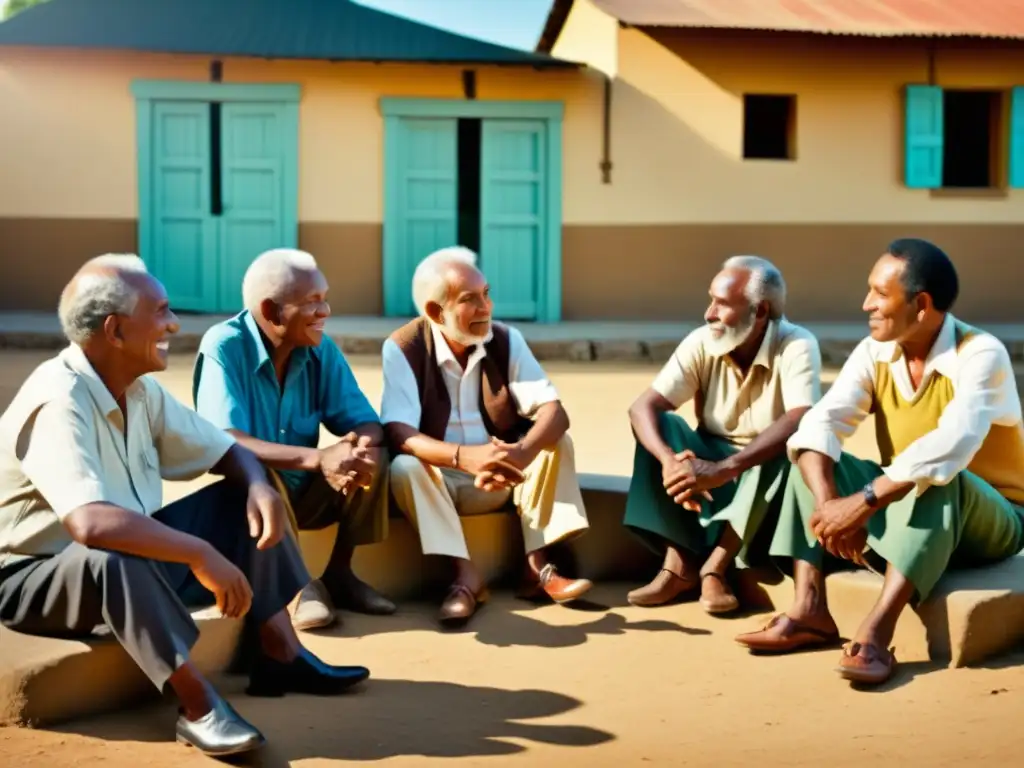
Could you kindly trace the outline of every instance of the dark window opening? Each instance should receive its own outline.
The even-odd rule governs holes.
[[[479,253],[480,241],[481,207],[481,191],[480,187],[481,167],[481,119],[459,119],[457,130],[458,174],[458,221],[457,226],[458,244]]]
[[[987,188],[995,185],[995,168],[994,157],[999,124],[1000,97],[998,93],[981,91],[944,91],[943,96],[944,139],[943,144],[943,186],[958,188]]]
[[[795,131],[795,95],[778,95],[744,94],[744,159],[769,159],[790,160],[795,158],[793,150]]]
[[[221,139],[222,130],[221,113],[221,102],[211,102],[209,106],[210,112],[210,153],[211,157],[210,170],[210,196],[211,215],[218,216],[223,212],[222,186]]]

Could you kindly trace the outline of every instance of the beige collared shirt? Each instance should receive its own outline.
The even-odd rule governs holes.
[[[677,408],[693,398],[699,426],[705,431],[740,446],[747,444],[790,410],[813,405],[820,397],[821,356],[816,338],[808,330],[782,319],[770,322],[759,350],[746,376],[729,356],[713,356],[706,346],[711,327],[705,325],[690,333],[680,344],[657,376],[651,387]]]
[[[72,541],[61,521],[74,510],[89,503],[104,502],[150,516],[162,507],[162,480],[188,480],[208,472],[234,444],[234,439],[176,400],[153,377],[141,377],[126,391],[127,425],[116,402],[79,347],[72,345],[38,367],[28,378],[0,419],[0,566],[24,555],[57,554]]]
[[[440,329],[433,322],[430,326],[438,364],[443,374],[451,405],[450,415],[444,441],[469,445],[481,445],[490,441],[480,410],[481,362],[486,354],[483,344],[477,345],[469,357],[464,371],[454,356]],[[383,388],[381,411],[381,423],[402,423],[418,429],[422,410],[416,377],[406,358],[395,342],[388,338],[382,348]],[[510,348],[508,388],[521,416],[532,419],[542,405],[559,399],[557,391],[530,350],[521,333],[513,327],[505,326],[508,332]]]

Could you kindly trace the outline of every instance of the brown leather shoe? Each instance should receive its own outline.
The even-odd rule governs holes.
[[[631,591],[627,594],[627,600],[630,604],[641,607],[647,607],[663,605],[686,593],[694,591],[699,585],[695,579],[680,576],[667,569],[662,569],[649,584]]]
[[[535,576],[528,570],[526,578],[517,596],[526,599],[533,599],[545,594],[557,604],[564,604],[578,599],[591,590],[593,586],[591,581],[584,579],[569,579],[559,575],[555,566],[549,563],[542,568],[539,574]]]
[[[473,616],[479,605],[485,603],[489,597],[488,591],[485,587],[475,594],[468,586],[457,583],[452,585],[439,611],[439,621],[447,624],[464,622]]]
[[[831,646],[839,642],[840,637],[838,630],[822,630],[799,622],[784,614],[774,615],[762,629],[741,634],[735,637],[736,642],[754,652],[783,654],[811,648]]]

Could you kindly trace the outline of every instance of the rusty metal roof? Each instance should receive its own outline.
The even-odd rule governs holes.
[[[1024,0],[590,0],[600,9],[624,23],[636,26],[659,26],[783,31],[864,36],[895,36],[1024,38]]]

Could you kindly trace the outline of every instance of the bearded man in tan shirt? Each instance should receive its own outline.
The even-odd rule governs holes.
[[[766,549],[754,544],[771,538],[757,535],[766,525],[774,525],[790,465],[785,452],[786,441],[795,431],[803,414],[820,398],[820,350],[812,333],[784,319],[786,288],[780,271],[768,261],[751,255],[730,258],[712,282],[705,325],[686,336],[652,384],[629,409],[637,446],[624,524],[665,558],[661,570],[648,585],[628,593],[629,603],[644,606],[661,605],[688,593],[699,593],[701,605],[711,614],[729,613],[740,607],[727,578],[737,557],[746,566],[769,562]],[[698,426],[694,430],[674,411],[693,399]]]

